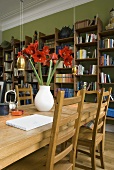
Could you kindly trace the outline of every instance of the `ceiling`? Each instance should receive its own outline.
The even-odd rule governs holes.
[[[3,31],[19,25],[20,25],[20,13],[22,3],[23,5],[23,23],[26,23],[36,19],[41,18],[45,16],[47,16],[57,12],[65,10],[73,7],[76,6],[92,1],[93,0],[0,0],[0,30],[2,30]],[[23,3],[20,2],[23,1]]]

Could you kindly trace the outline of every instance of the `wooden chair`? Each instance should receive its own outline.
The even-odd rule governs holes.
[[[26,105],[27,100],[30,100],[30,104],[34,103],[33,102],[33,92],[32,87],[29,83],[28,87],[21,87],[20,85],[16,85],[15,88],[17,97],[18,105],[19,107],[21,105],[21,101],[24,101],[24,103],[22,104]]]
[[[109,90],[105,92],[103,87],[99,96],[99,99],[97,112],[96,116],[93,130],[92,130],[85,128],[81,128],[79,135],[78,144],[77,155],[78,157],[78,152],[82,152],[80,153],[85,154],[91,157],[91,167],[86,166],[81,163],[80,165],[79,161],[77,162],[76,163],[76,167],[89,170],[96,170],[96,166],[95,159],[96,157],[100,159],[101,163],[101,167],[104,168],[104,162],[103,158],[104,144],[105,126],[106,115],[109,103],[111,91],[111,88],[109,88]],[[98,151],[96,156],[96,147],[99,147],[99,154]],[[85,150],[85,148],[88,149],[90,150]],[[105,101],[104,103],[104,99],[105,97]]]
[[[90,102],[94,103],[98,103],[100,94],[100,91],[96,90],[90,90],[92,91],[85,90],[85,97],[86,99],[86,94],[88,98],[89,96],[91,98],[90,101]],[[81,125],[81,128],[84,128],[84,127],[87,128],[93,129],[94,124],[94,120],[90,120],[92,121],[88,122],[84,125],[83,126],[83,127]],[[77,96],[81,95],[80,94],[80,89],[77,93]],[[85,100],[83,101],[86,102]]]
[[[87,94],[88,95],[92,95],[90,96],[95,95],[94,97],[95,97],[93,101],[98,103],[100,92],[101,91],[96,90],[92,90],[90,91],[86,90],[85,92],[85,96]],[[81,95],[80,94],[80,90],[77,92],[77,96]],[[95,100],[95,98],[96,98],[96,99]]]
[[[64,91],[59,91],[57,97],[56,103],[55,104],[54,119],[53,121],[51,134],[49,147],[42,148],[17,162],[13,164],[6,168],[8,170],[15,170],[13,169],[20,170],[45,170],[43,169],[50,170],[74,170],[75,164],[75,160],[77,143],[80,125],[82,109],[83,109],[84,98],[85,92],[84,94],[84,90],[81,90],[81,96],[69,98],[64,99]],[[71,115],[67,115],[66,117],[62,117],[62,107],[64,106],[71,105],[73,104],[78,104],[78,105],[77,109],[73,110],[73,114],[72,112]],[[69,140],[70,139],[72,139],[70,144],[61,150],[60,145],[65,142]],[[60,150],[57,150],[58,146]]]

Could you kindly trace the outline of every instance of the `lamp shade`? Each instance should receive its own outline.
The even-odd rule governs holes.
[[[17,60],[17,66],[18,70],[25,70],[25,60],[23,56],[20,56]]]

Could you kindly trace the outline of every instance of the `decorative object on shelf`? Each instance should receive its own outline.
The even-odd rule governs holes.
[[[5,40],[1,43],[1,47],[7,49],[7,48],[11,48],[11,43]]]
[[[78,71],[78,67],[79,66],[75,65],[72,67],[72,73],[73,75],[77,75]]]
[[[38,34],[36,30],[35,31],[33,37],[33,42],[34,44],[37,39]]]
[[[13,48],[14,42],[14,36],[12,36],[11,39],[11,45]]]
[[[15,110],[17,106],[16,99],[16,94],[15,90],[10,90],[6,92],[5,95],[5,103],[9,103],[9,107],[10,111],[13,110]],[[9,100],[9,101],[8,102],[8,100]]]
[[[50,51],[49,48],[50,47],[44,46],[42,51],[39,51],[38,48],[38,41],[34,42],[36,43],[32,43],[26,48],[20,52],[18,54],[18,58],[17,63],[18,61],[17,65],[20,66],[21,69],[25,69],[21,67],[21,59],[23,62],[23,60],[25,61],[26,57],[29,60],[35,75],[39,85],[44,85],[49,86],[53,77],[54,73],[55,73],[56,69],[61,61],[64,61],[64,65],[69,66],[71,66],[73,58],[71,54],[72,54],[72,50],[70,50],[68,46],[65,46],[63,49],[59,50],[59,55],[55,54],[57,53],[49,54]],[[49,66],[49,72],[48,70],[47,80],[46,84],[44,84],[42,76],[42,66]],[[38,73],[35,66],[35,65],[37,64],[38,66]],[[39,98],[37,99],[35,99],[35,103],[37,103],[36,101],[41,99]],[[46,99],[45,97],[43,102],[45,105],[45,99]],[[49,100],[49,96],[48,99],[46,100]],[[54,65],[53,67],[51,66]],[[42,107],[43,109],[43,106]]]
[[[40,111],[48,111],[53,107],[54,103],[53,95],[52,94],[50,90],[50,86],[43,86],[45,85],[41,86],[40,84],[39,89],[39,90],[35,97],[35,104],[36,108]]]
[[[92,19],[89,25],[90,26],[98,24],[97,23],[98,14],[95,16],[94,15],[93,21]]]
[[[109,23],[105,28],[107,29],[105,30],[114,29],[114,11],[113,7],[110,11],[110,17],[111,17],[109,21]]]
[[[59,38],[67,38],[71,35],[72,31],[72,30],[69,26],[67,27],[66,25],[64,28],[63,26],[59,33]]]

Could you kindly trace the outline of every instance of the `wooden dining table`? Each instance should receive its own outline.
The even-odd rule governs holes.
[[[12,116],[10,112],[7,116],[0,116],[0,169],[2,169],[16,161],[39,149],[42,147],[46,146],[50,141],[50,136],[52,125],[52,123],[37,128],[29,131],[25,131],[17,128],[6,125],[6,121],[20,117],[36,114],[44,115],[49,116],[53,116],[54,114],[54,107],[50,110],[52,111],[44,112],[40,112],[35,108],[34,104],[29,104],[31,105],[24,105],[19,107],[19,109],[23,110],[24,112],[22,116]],[[97,107],[97,103],[84,103],[84,107],[81,120],[81,126],[88,122],[96,117]],[[69,115],[75,113],[76,111],[77,106],[75,105],[71,105],[69,106],[64,106],[62,111],[62,115],[61,118],[63,119]]]

